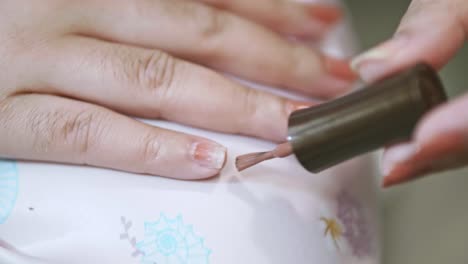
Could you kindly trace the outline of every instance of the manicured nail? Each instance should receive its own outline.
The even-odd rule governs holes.
[[[300,110],[308,108],[314,105],[313,103],[302,102],[298,101],[287,101],[286,104],[286,111],[288,116],[294,112]]]
[[[400,50],[404,48],[408,41],[406,36],[400,35],[382,44],[377,47],[366,52],[354,58],[351,64],[352,69],[357,72],[364,81],[369,82],[373,82],[385,76],[391,70],[391,62],[390,60],[396,56]]]
[[[392,147],[385,152],[382,158],[381,167],[382,172],[385,177],[395,168],[395,166],[409,159],[417,152],[417,148],[415,144],[404,144]]]
[[[330,5],[308,4],[304,4],[306,8],[308,14],[311,18],[312,19],[317,20],[326,25],[332,25],[336,23],[343,17],[343,13],[341,9],[338,7]]]
[[[330,75],[324,75],[317,78],[314,83],[314,88],[316,92],[315,94],[317,98],[328,100],[333,99],[346,93],[350,91],[353,86],[353,82],[337,78]],[[322,88],[327,86],[326,90]],[[318,90],[321,88],[322,90]],[[322,93],[317,92],[319,91]]]
[[[323,62],[324,67],[327,72],[333,76],[343,80],[352,81],[356,80],[358,76],[357,75],[353,70],[351,67],[350,62],[346,60],[333,58],[328,56],[324,56],[322,60]]]
[[[213,142],[195,142],[192,146],[190,152],[191,158],[201,166],[211,169],[219,169],[223,168],[226,160],[226,148],[220,145]]]

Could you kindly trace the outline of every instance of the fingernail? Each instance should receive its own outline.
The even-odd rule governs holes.
[[[404,144],[392,147],[385,152],[382,158],[381,167],[382,172],[384,176],[388,176],[397,165],[406,161],[416,154],[417,148],[415,144]]]
[[[308,108],[314,105],[315,104],[305,102],[291,101],[287,101],[286,106],[286,111],[288,116],[294,112],[300,110]]]
[[[190,152],[191,158],[201,166],[206,168],[213,169],[219,169],[223,168],[226,160],[226,148],[220,145],[213,142],[195,142],[192,146]]]
[[[314,83],[313,88],[315,92],[315,96],[318,98],[328,100],[333,99],[346,93],[351,90],[353,86],[353,82],[341,79],[328,75],[324,75],[317,78]]]
[[[333,58],[328,56],[324,56],[322,60],[323,60],[324,67],[327,72],[333,76],[343,80],[352,81],[356,80],[358,76],[357,75],[352,69],[349,61],[340,59]]]
[[[420,177],[430,173],[434,170],[431,164],[432,160],[428,160],[423,162],[419,162],[414,158],[417,156],[412,156],[411,158],[403,162],[395,164],[395,165],[387,175],[384,179],[382,186],[386,188],[408,182],[412,181]]]
[[[339,21],[343,15],[342,11],[339,7],[328,5],[309,4],[305,4],[306,9],[308,14],[311,19],[317,20],[326,25],[332,25]]]
[[[436,136],[416,149],[409,150],[410,153],[408,158],[408,150],[394,150],[395,152],[399,152],[403,156],[403,160],[395,163],[389,171],[384,179],[383,184],[384,187],[388,187],[407,182],[431,173],[450,168],[454,168],[465,164],[468,162],[467,139],[465,133],[461,132],[449,132]],[[391,160],[393,156],[398,156],[398,153],[396,154],[389,153],[390,155],[387,159]]]
[[[401,49],[403,49],[407,42],[407,38],[403,35],[399,35],[375,48],[368,51],[360,55],[353,59],[351,63],[351,67],[354,71],[358,73],[363,80],[367,82],[372,82],[377,80],[385,76],[391,69],[391,59],[395,57]]]

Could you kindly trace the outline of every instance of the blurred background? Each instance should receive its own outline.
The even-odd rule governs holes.
[[[403,186],[384,191],[383,199],[384,235],[385,248],[384,253],[385,264],[406,263],[416,263],[435,264],[446,263],[455,264],[468,263],[468,168],[434,175]],[[362,48],[366,49],[388,38],[392,35],[409,4],[410,0],[362,0],[356,1],[344,0],[350,9],[353,17],[355,28],[361,40]],[[450,97],[455,97],[468,91],[468,45],[465,46],[453,61],[442,70],[441,75]],[[467,113],[461,113],[453,118],[466,118]]]

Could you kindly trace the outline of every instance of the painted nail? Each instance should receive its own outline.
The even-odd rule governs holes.
[[[219,169],[223,168],[226,160],[226,148],[220,145],[213,142],[195,142],[192,146],[190,150],[190,154],[191,158],[201,166],[206,168],[213,169]]]
[[[346,60],[333,58],[328,56],[324,56],[322,59],[325,70],[333,76],[343,80],[352,81],[356,80],[358,76],[357,75],[353,70],[351,67],[350,62]]]
[[[413,156],[417,151],[417,146],[413,143],[408,144],[404,144],[392,147],[385,152],[382,158],[381,165],[381,169],[384,176],[386,176],[393,170],[396,165],[401,163],[407,160]]]
[[[315,94],[317,98],[325,99],[326,100],[333,99],[346,93],[350,91],[353,86],[353,82],[337,78],[330,75],[324,75],[317,78],[314,83]],[[323,88],[326,87],[326,89]]]
[[[385,76],[391,69],[391,65],[390,60],[395,57],[402,48],[406,45],[408,41],[407,37],[403,35],[398,36],[358,56],[352,60],[351,65],[352,69],[359,74],[362,79],[367,82],[372,82],[377,80]]]
[[[286,104],[286,111],[288,116],[294,112],[300,110],[308,108],[316,104],[311,103],[296,101],[287,101]]]
[[[307,12],[311,19],[317,20],[326,25],[332,25],[336,23],[343,17],[343,13],[341,9],[339,7],[328,5],[309,4],[305,4],[305,5]]]

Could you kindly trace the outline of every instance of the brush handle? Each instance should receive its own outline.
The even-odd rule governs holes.
[[[289,135],[288,140],[292,146],[295,155],[304,168],[312,172],[319,172],[332,166],[357,156],[377,149],[381,147],[395,142],[409,140],[417,123],[425,113],[447,100],[443,86],[435,70],[425,64],[419,64],[412,68],[381,81],[358,90],[350,94],[329,102],[293,113],[289,119]]]

